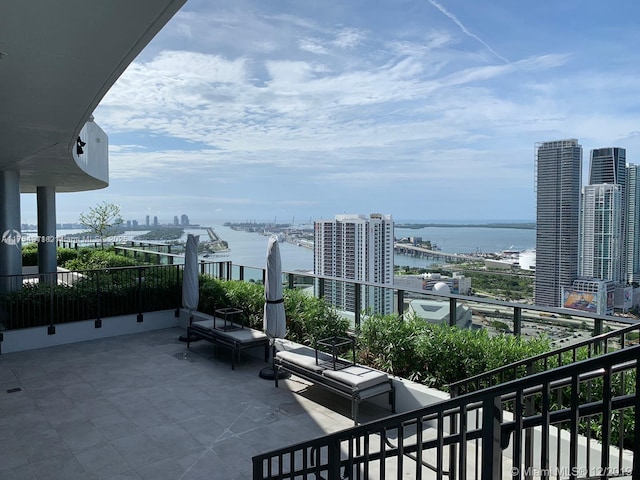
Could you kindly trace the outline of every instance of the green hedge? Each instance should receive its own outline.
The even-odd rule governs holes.
[[[360,332],[360,361],[392,374],[404,377],[440,389],[445,389],[449,384],[519,360],[549,351],[552,347],[549,339],[545,337],[526,339],[507,334],[490,336],[485,329],[471,330],[427,323],[415,317],[410,317],[401,322],[395,315],[374,315],[363,320]]]
[[[335,335],[340,336],[345,336],[349,325],[347,320],[341,318],[335,309],[322,300],[310,296],[299,290],[291,290],[287,289],[283,291],[285,312],[287,320],[287,338],[293,341],[309,345],[314,345],[315,340]],[[238,308],[243,310],[245,324],[257,329],[263,329],[264,295],[264,286],[256,283],[232,280],[228,281],[219,280],[208,276],[200,276],[200,296],[198,310],[213,315],[216,309],[231,307]]]

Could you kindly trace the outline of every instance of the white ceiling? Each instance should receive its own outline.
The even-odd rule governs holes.
[[[20,170],[22,193],[34,192],[36,186],[55,186],[57,191],[77,191],[106,187],[105,183],[88,175],[78,167],[71,153],[79,132],[105,94],[125,69],[156,34],[187,0],[17,0],[5,2],[0,10],[0,170]]]

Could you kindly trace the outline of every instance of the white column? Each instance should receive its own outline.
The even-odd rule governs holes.
[[[38,270],[41,280],[46,281],[54,281],[55,275],[45,275],[57,272],[56,227],[55,187],[51,186],[41,186],[36,189],[37,195],[38,243]]]
[[[22,284],[21,277],[6,277],[22,274],[21,228],[20,213],[20,187],[19,182],[20,176],[18,171],[0,171],[0,233],[1,237],[0,246],[0,293],[18,289]]]

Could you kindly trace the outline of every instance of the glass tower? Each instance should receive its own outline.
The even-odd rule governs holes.
[[[583,188],[581,207],[579,264],[578,277],[603,280],[611,280],[617,283],[622,281],[622,260],[621,262],[623,233],[622,226],[622,208],[623,204],[620,185],[604,183],[606,184],[588,185]]]
[[[632,164],[627,166],[625,201],[625,206],[626,210],[624,218],[624,247],[625,251],[624,260],[625,280],[630,283],[635,282],[640,282],[640,166]]]
[[[535,167],[535,183],[537,206],[535,297],[535,305],[557,307],[562,305],[562,287],[569,288],[578,275],[578,250],[581,182],[582,148],[577,139],[544,142],[536,144]]]

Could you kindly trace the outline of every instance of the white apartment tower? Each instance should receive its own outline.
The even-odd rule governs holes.
[[[535,169],[535,182],[537,202],[537,208],[535,296],[535,304],[542,306],[562,306],[562,289],[570,287],[578,272],[578,250],[581,184],[582,149],[576,138],[556,141],[544,142],[536,144]]]
[[[623,205],[623,199],[620,185],[603,183],[583,187],[581,207],[579,262],[578,277],[605,280],[610,280],[616,283],[622,282],[623,272],[622,267],[623,241],[622,217]]]
[[[363,215],[346,215],[336,215],[335,220],[321,220],[315,222],[314,273],[321,276],[327,276],[356,281],[367,282],[393,287],[394,249],[394,225],[391,215],[371,214],[368,218]],[[339,309],[355,313],[357,309],[383,314],[393,313],[393,289],[362,285],[356,292],[356,283],[331,280],[316,283],[316,295],[321,296]]]
[[[629,164],[627,167],[625,199],[625,206],[626,210],[624,218],[624,250],[625,248],[624,263],[625,279],[627,283],[640,282],[640,165]]]

